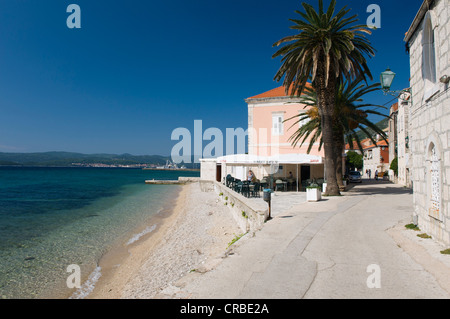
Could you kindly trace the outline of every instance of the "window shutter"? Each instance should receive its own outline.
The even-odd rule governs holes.
[[[272,121],[272,135],[277,135],[278,133],[278,118],[277,116],[273,116]]]

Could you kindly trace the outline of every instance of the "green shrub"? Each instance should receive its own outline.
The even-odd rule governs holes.
[[[409,224],[405,226],[407,229],[415,230],[416,231],[420,231],[419,227],[417,225],[413,224]]]
[[[397,157],[393,159],[391,163],[390,168],[394,172],[395,176],[398,176],[398,159]]]

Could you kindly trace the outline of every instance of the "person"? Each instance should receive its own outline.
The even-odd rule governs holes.
[[[292,172],[289,172],[288,180],[289,179],[293,179],[294,178]]]
[[[253,170],[249,170],[248,176],[247,180],[250,182],[254,182],[256,179],[256,178],[253,172],[251,171]]]
[[[375,180],[378,180],[378,170],[376,170],[375,173]]]
[[[369,179],[371,179],[371,169],[369,169]]]

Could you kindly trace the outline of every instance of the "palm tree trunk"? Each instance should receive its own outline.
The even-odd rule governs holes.
[[[324,145],[325,157],[325,161],[327,168],[327,174],[326,179],[327,183],[327,187],[325,195],[332,196],[339,196],[340,194],[338,182],[336,173],[337,169],[336,154],[332,129],[333,124],[332,119],[333,117],[328,115],[325,110],[322,120],[322,130]]]
[[[339,188],[344,187],[343,180],[343,158],[342,154],[344,146],[343,139],[340,138],[341,133],[340,135],[338,132],[335,132],[335,141],[336,151],[335,149],[336,155],[336,177],[338,184]]]
[[[336,85],[335,85],[333,77],[330,77],[328,85],[325,84],[325,77],[318,73],[316,81],[314,81],[316,86],[315,88],[317,93],[318,106],[321,117],[322,133],[322,137],[325,155],[326,175],[327,188],[325,194],[327,196],[339,196],[340,192],[337,180],[336,171],[337,164],[336,161],[336,148],[334,134],[334,125],[333,120],[334,116],[335,96]]]

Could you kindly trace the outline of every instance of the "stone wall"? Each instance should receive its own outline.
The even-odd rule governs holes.
[[[398,184],[411,188],[411,182],[410,169],[410,165],[409,161],[410,155],[409,143],[406,143],[406,140],[409,135],[409,124],[408,126],[409,118],[409,102],[405,103],[399,100],[399,104],[397,120],[398,151],[397,153],[398,159]],[[391,161],[394,158],[390,158]]]
[[[215,159],[200,159],[201,166],[200,171],[200,178],[201,180],[212,181],[216,180],[217,168],[217,160]]]
[[[227,205],[231,213],[237,224],[244,233],[254,233],[257,231],[262,229],[269,216],[268,205],[261,199],[260,205],[256,205],[255,203],[250,203],[247,198],[231,190],[221,183],[216,182],[200,181],[200,184],[202,191],[210,192],[214,192],[217,194],[219,202],[217,203],[220,205]]]
[[[450,91],[447,84],[442,83],[438,80],[445,75],[450,76],[450,70],[449,39],[450,35],[449,12],[449,0],[444,0],[435,1],[429,12],[418,27],[410,41],[410,58],[412,101],[409,117],[409,132],[412,166],[412,178],[414,194],[414,204],[415,210],[414,215],[421,230],[429,234],[436,240],[446,245],[450,245],[449,195],[450,188]],[[427,67],[422,57],[424,53],[424,26],[431,18],[434,30],[436,65],[436,79],[431,98],[429,86],[427,86],[423,69]],[[433,145],[436,150],[436,156],[432,156]],[[437,200],[439,201],[438,209],[434,208]],[[438,171],[439,179],[435,178]]]

